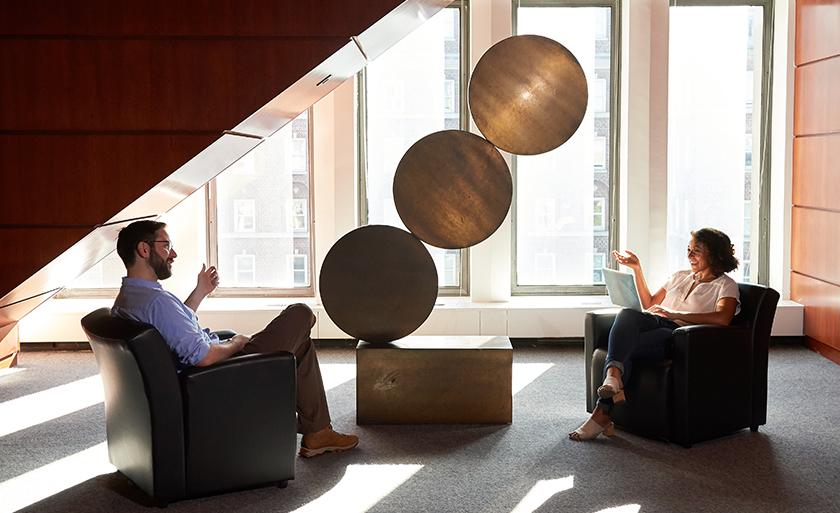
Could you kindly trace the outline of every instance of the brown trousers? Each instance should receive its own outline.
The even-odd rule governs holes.
[[[253,335],[242,351],[243,354],[262,353],[271,353],[279,351],[288,351],[296,357],[297,371],[297,396],[298,432],[304,434],[315,432],[330,426],[330,416],[315,348],[310,337],[310,332],[316,321],[316,317],[308,306],[303,304],[293,304],[286,308],[261,331]]]

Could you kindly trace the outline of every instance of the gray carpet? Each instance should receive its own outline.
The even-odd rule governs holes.
[[[768,424],[755,434],[747,430],[688,449],[619,432],[617,437],[579,444],[566,440],[566,433],[585,419],[582,349],[576,346],[516,348],[515,363],[551,363],[551,367],[514,396],[514,423],[509,426],[355,426],[355,381],[349,380],[327,391],[336,429],[358,434],[363,441],[357,450],[297,462],[296,479],[285,489],[269,487],[170,504],[169,512],[229,511],[245,512],[326,511],[359,511],[367,502],[372,512],[512,512],[539,481],[564,479],[560,492],[547,492],[536,501],[537,511],[599,512],[603,510],[655,512],[840,511],[840,418],[830,387],[840,382],[840,367],[800,346],[778,345],[771,349]],[[6,481],[105,441],[104,407],[100,404],[0,437],[0,490]],[[149,511],[148,499],[123,476],[113,471],[89,479],[29,506],[22,511],[76,512]],[[21,365],[28,370],[0,377],[0,403],[97,373],[92,353],[38,352],[22,354]],[[325,348],[320,351],[321,363],[353,363],[352,349]]]

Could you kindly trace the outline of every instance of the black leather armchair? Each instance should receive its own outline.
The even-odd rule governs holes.
[[[289,479],[293,479],[296,447],[296,366],[293,354],[283,353],[235,357],[211,366],[190,368],[178,374],[173,355],[157,331],[149,325],[112,317],[106,307],[86,315],[81,322],[96,356],[105,392],[106,426],[110,462],[160,505],[177,500],[271,483],[284,487]]]
[[[629,382],[625,383],[626,401],[613,407],[613,416],[616,424],[624,429],[644,436],[672,441],[689,448],[693,443],[718,437],[748,427],[753,431],[766,422],[768,353],[770,334],[779,296],[775,290],[757,285],[739,284],[741,309],[730,326],[696,325],[677,328],[669,342],[665,361],[635,361]],[[618,309],[588,312],[585,319],[585,347],[587,410],[592,413],[597,400],[597,388],[602,383],[609,333]]]

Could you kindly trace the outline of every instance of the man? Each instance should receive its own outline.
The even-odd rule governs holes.
[[[301,304],[292,305],[284,310],[262,331],[250,337],[238,334],[224,342],[208,330],[200,327],[195,313],[203,299],[217,287],[219,280],[216,268],[203,266],[198,275],[196,287],[184,302],[162,288],[158,281],[172,276],[172,264],[177,256],[163,222],[144,220],[132,223],[121,230],[118,237],[117,251],[128,271],[111,311],[113,315],[149,324],[157,329],[177,358],[179,371],[190,366],[207,366],[239,354],[264,353],[287,351],[295,355],[297,363],[297,394],[298,432],[303,434],[300,451],[301,457],[310,457],[325,453],[353,449],[358,443],[358,437],[334,432],[330,424],[330,417],[316,352],[310,337],[310,331],[316,320],[308,306]]]

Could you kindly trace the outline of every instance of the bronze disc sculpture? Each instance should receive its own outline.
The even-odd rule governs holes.
[[[574,55],[561,44],[551,39],[535,35],[521,35],[507,38],[495,44],[479,60],[473,72],[469,86],[469,104],[475,123],[485,138],[502,150],[521,155],[536,155],[557,148],[574,134],[584,117],[588,100],[587,84],[584,72]]]
[[[397,211],[405,226],[421,240],[433,246],[449,249],[466,248],[481,242],[495,232],[506,216],[512,201],[512,178],[506,162],[496,147],[481,137],[462,130],[444,130],[424,137],[411,146],[399,162],[393,182],[393,195]]]
[[[355,338],[373,343],[386,343],[409,335],[423,323],[432,311],[438,293],[438,279],[434,261],[425,246],[413,235],[399,228],[381,225],[367,225],[347,233],[332,246],[324,260],[320,274],[320,290],[322,303],[329,316],[341,330]]]

